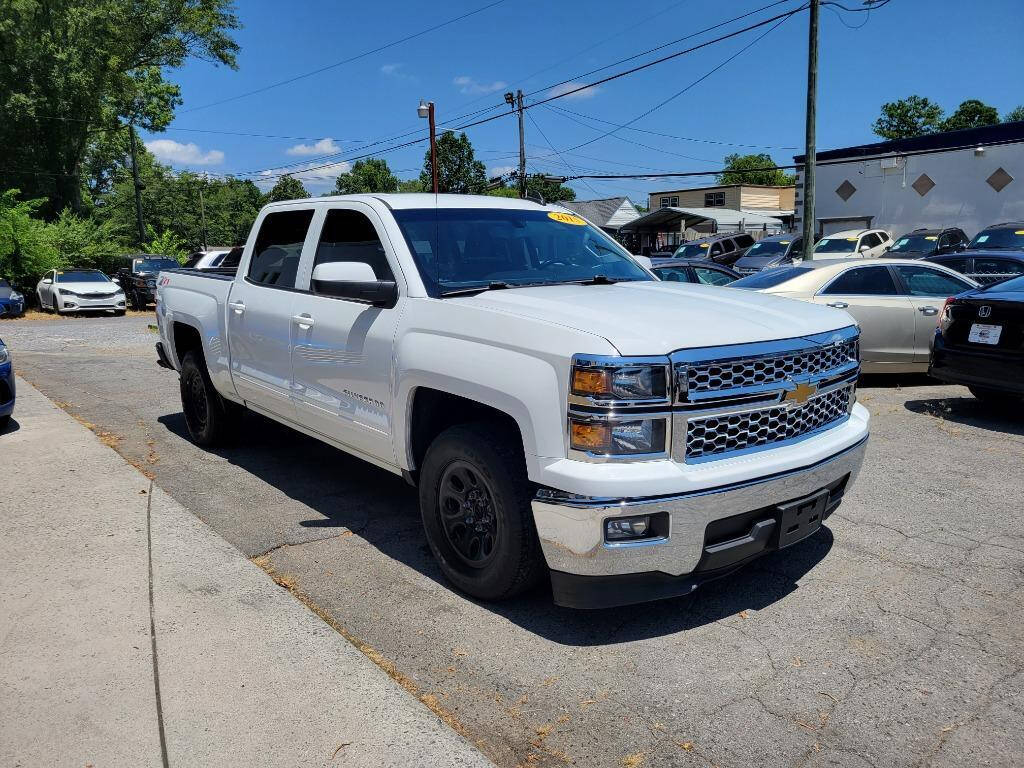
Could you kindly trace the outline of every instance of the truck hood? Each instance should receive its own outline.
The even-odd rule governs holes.
[[[603,337],[624,355],[666,354],[677,349],[747,343],[807,336],[853,325],[853,320],[843,311],[798,300],[722,287],[651,281],[641,281],[602,286],[561,285],[488,291],[471,297],[446,299],[498,312],[538,319]]]

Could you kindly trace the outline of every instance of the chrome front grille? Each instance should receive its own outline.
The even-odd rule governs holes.
[[[684,367],[688,392],[710,392],[784,382],[795,377],[816,376],[841,367],[859,358],[858,340],[853,339],[829,346],[804,349],[794,353],[736,359],[706,363],[693,363]]]
[[[801,406],[779,405],[753,410],[690,418],[687,422],[685,445],[685,459],[690,460],[779,443],[810,433],[848,416],[855,385],[850,384],[810,398]]]

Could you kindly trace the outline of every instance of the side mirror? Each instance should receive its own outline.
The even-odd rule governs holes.
[[[860,245],[859,251],[860,253],[864,253],[870,250],[870,247],[866,245],[862,245],[861,247]]]
[[[311,281],[313,290],[316,294],[364,302],[376,307],[391,308],[397,303],[398,291],[396,283],[392,281],[378,280],[369,264],[361,262],[330,262],[318,265],[314,268]]]
[[[53,281],[49,278],[45,278],[41,281],[43,285],[51,285]]]
[[[114,277],[110,280],[114,283],[120,286],[121,285],[120,280],[118,277]]]

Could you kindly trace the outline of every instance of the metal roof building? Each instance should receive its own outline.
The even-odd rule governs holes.
[[[710,224],[712,232],[721,233],[746,231],[757,236],[757,233],[774,234],[785,230],[782,219],[760,214],[717,207],[695,208],[663,207],[640,217],[620,228],[620,233],[639,235],[639,248],[656,248],[666,244],[676,245],[680,231],[692,230],[701,225]]]

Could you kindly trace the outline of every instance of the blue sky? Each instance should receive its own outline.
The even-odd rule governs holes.
[[[356,61],[259,94],[211,106],[205,105],[337,62],[486,5],[488,0],[451,0],[445,3],[393,0],[385,5],[318,0],[239,0],[238,70],[193,61],[169,76],[181,85],[185,101],[169,131],[147,138],[151,151],[178,168],[249,175],[267,185],[282,168],[294,169],[313,193],[324,192],[362,144],[426,128],[415,112],[420,97],[436,101],[438,122],[501,103],[504,91],[521,87],[529,93],[768,4],[769,0],[653,0],[645,4],[592,0],[586,3],[510,0],[456,23]],[[574,115],[541,106],[529,111],[526,126],[529,169],[550,173],[633,173],[713,169],[731,152],[769,152],[778,163],[788,163],[803,144],[807,19],[805,12],[794,17],[681,96],[636,122],[633,127],[689,140],[625,130],[558,156],[553,154],[596,138],[612,127],[596,120],[629,122],[722,63],[768,28],[763,28],[551,104]],[[870,129],[882,103],[918,92],[952,111],[963,99],[978,98],[1005,112],[1024,101],[1024,18],[1019,0],[895,0],[873,13],[838,14],[822,8],[817,146],[826,149],[876,140]],[[466,130],[481,160],[495,173],[517,164],[517,122],[510,116]],[[573,181],[579,199],[625,194],[642,203],[649,191],[678,185],[670,180]],[[402,179],[419,175],[425,143],[381,155]],[[665,49],[672,52],[800,5],[789,0],[750,19]],[[578,82],[584,83],[639,62],[631,62]],[[267,134],[279,139],[201,131]],[[709,178],[677,183],[680,187],[712,182]],[[333,165],[303,172],[303,167]]]

